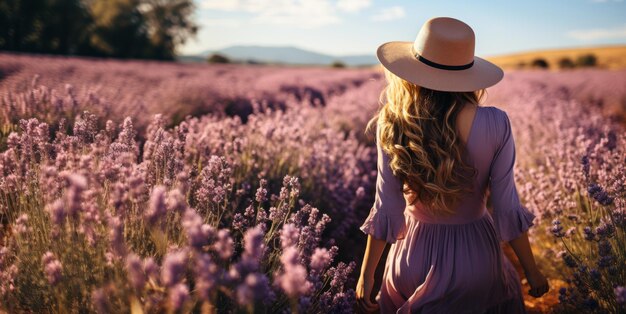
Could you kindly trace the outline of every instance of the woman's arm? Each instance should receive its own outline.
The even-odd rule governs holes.
[[[372,302],[371,298],[374,282],[374,274],[387,243],[386,241],[377,239],[368,234],[368,238],[358,283],[357,282],[356,293],[357,301],[362,310],[367,311],[374,311],[378,310],[378,305]]]
[[[387,245],[387,241],[377,239],[368,234],[368,237],[363,263],[361,270],[361,276],[367,278],[373,278],[374,274],[386,245]]]
[[[509,241],[509,243],[513,249],[519,260],[526,274],[537,270],[537,268],[531,248],[528,239],[527,232],[523,232],[518,238]]]
[[[538,297],[546,293],[549,289],[548,283],[546,279],[537,267],[534,258],[529,242],[527,232],[523,232],[520,236],[510,241],[509,242],[518,259],[524,270],[527,279],[531,288],[529,294],[534,297]]]

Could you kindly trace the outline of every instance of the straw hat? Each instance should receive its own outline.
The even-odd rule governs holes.
[[[377,58],[386,69],[405,80],[426,88],[442,91],[473,91],[494,85],[502,79],[503,71],[495,64],[474,55],[475,43],[475,36],[471,27],[460,20],[447,17],[437,17],[429,20],[422,26],[414,42],[394,41],[385,43],[378,47]]]

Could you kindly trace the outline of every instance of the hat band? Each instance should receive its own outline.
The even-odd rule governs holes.
[[[425,64],[432,67],[445,70],[463,70],[471,68],[474,63],[473,59],[470,63],[463,65],[456,66],[440,64],[427,59],[419,54],[420,53],[415,52],[414,47],[411,47],[413,52],[414,52],[415,57],[420,61]]]

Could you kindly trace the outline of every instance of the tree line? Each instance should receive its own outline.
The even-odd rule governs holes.
[[[176,48],[197,33],[198,27],[191,18],[195,8],[192,0],[1,0],[0,5],[0,50],[71,55],[124,58],[154,59],[171,60],[176,56]]]

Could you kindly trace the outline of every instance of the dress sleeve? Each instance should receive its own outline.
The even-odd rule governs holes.
[[[491,199],[493,206],[493,218],[496,230],[500,240],[508,242],[518,237],[532,226],[535,215],[529,211],[526,207],[521,204],[514,179],[514,166],[516,157],[514,140],[509,119],[505,112],[501,111],[501,119],[498,119],[498,136],[496,136],[499,140],[490,169],[490,179]]]
[[[406,203],[402,189],[403,185],[398,178],[394,176],[389,165],[389,156],[383,151],[379,141],[379,129],[378,126],[376,131],[377,161],[377,175],[375,200],[367,218],[360,228],[364,233],[372,235],[373,238],[384,240],[389,243],[395,243],[396,240],[403,239],[406,235],[406,223],[404,213],[406,207]]]

